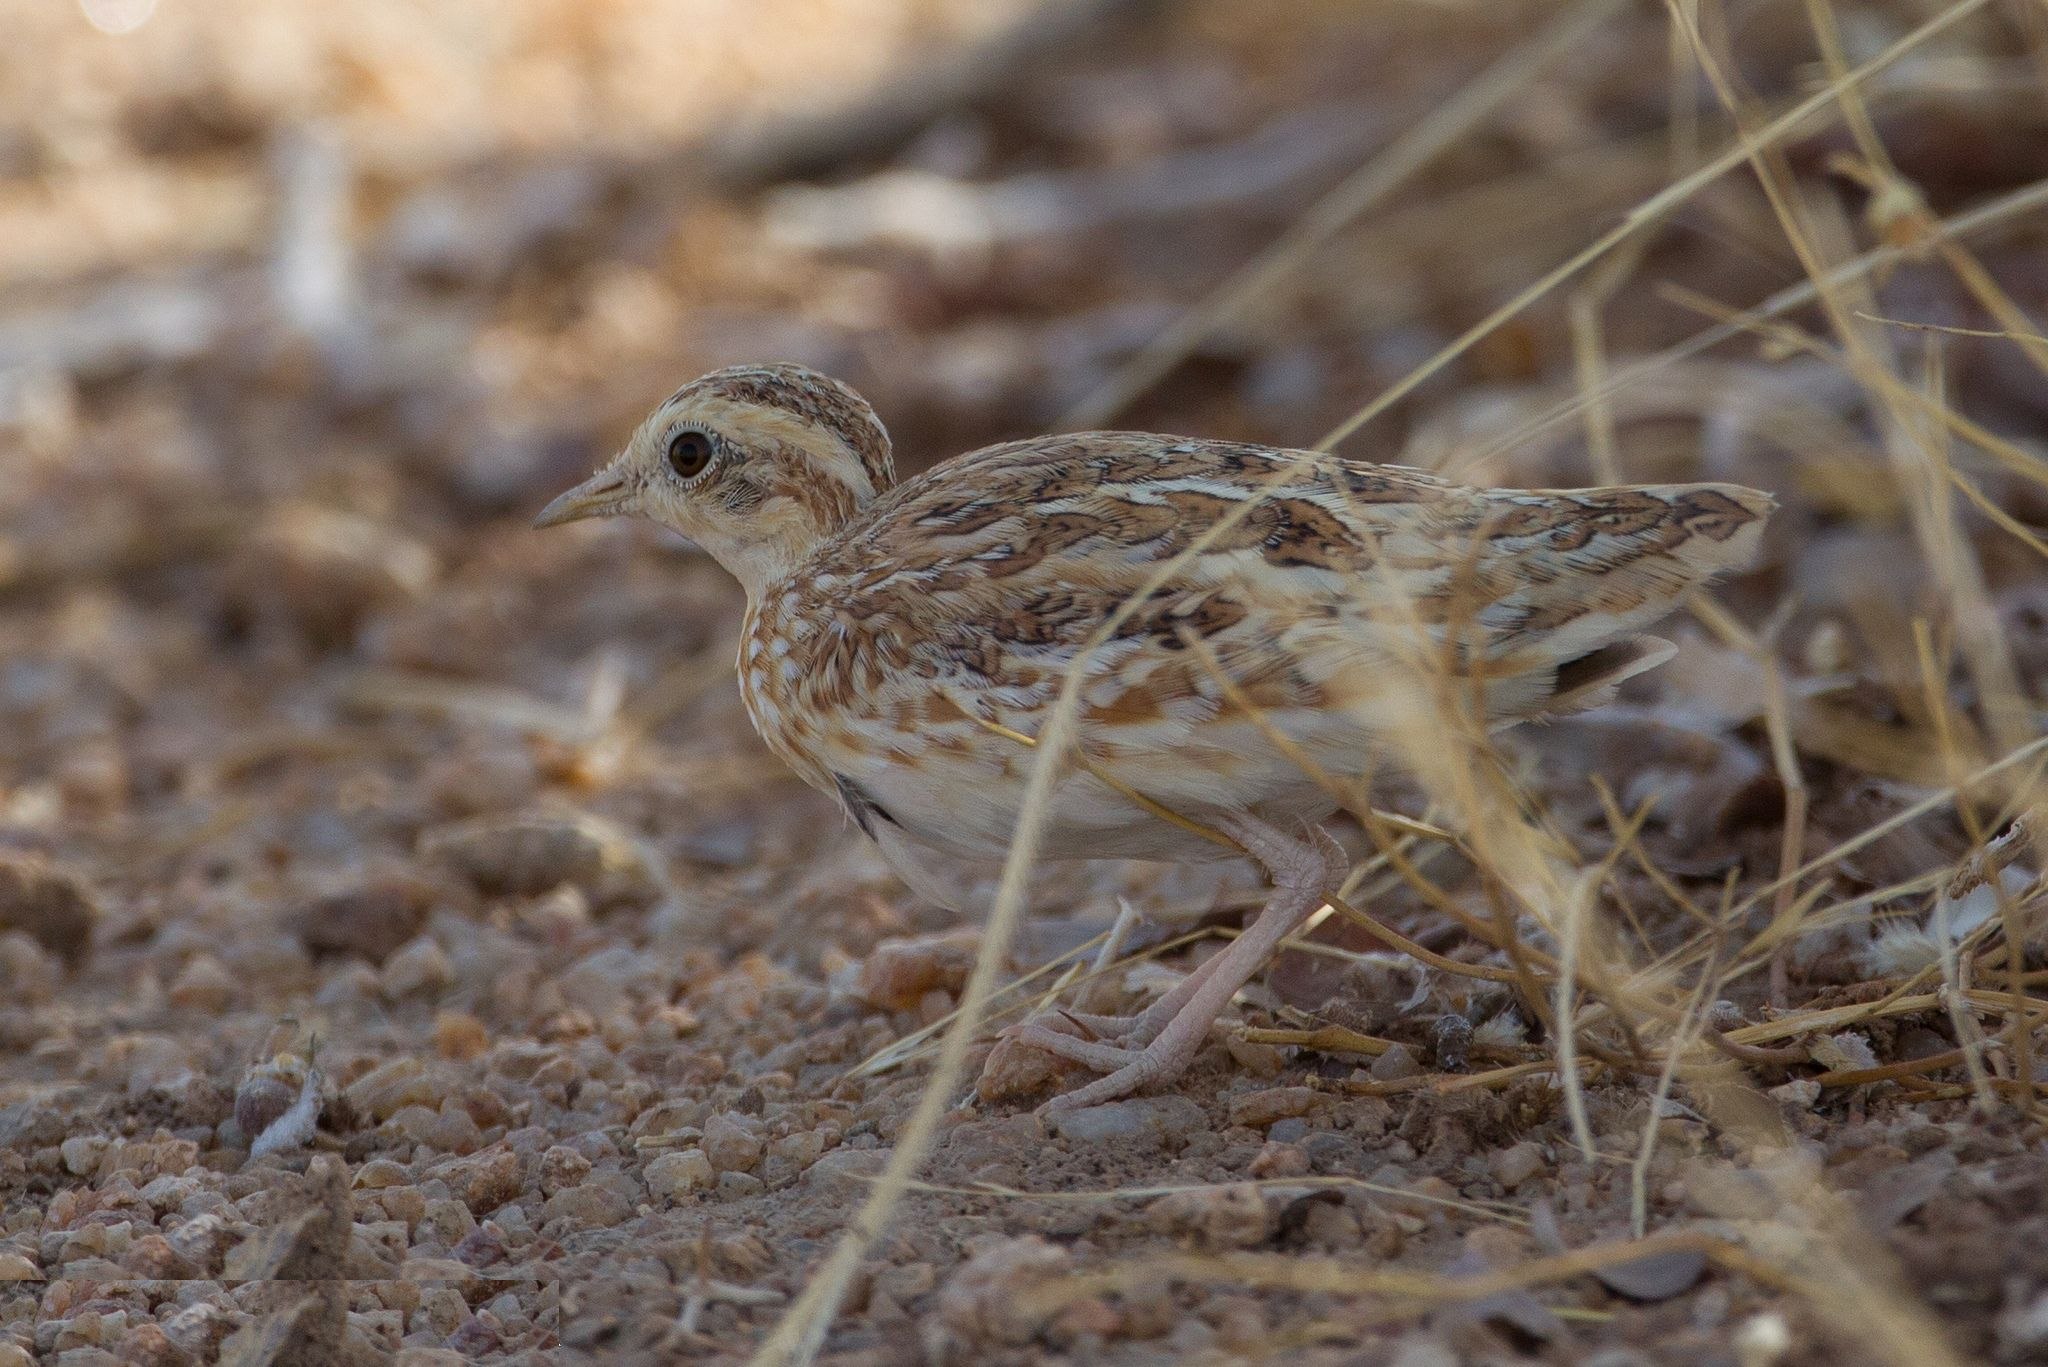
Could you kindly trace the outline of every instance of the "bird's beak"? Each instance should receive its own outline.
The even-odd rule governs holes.
[[[624,475],[615,468],[607,468],[554,499],[538,514],[533,525],[538,529],[584,519],[619,515],[630,510],[632,489]]]

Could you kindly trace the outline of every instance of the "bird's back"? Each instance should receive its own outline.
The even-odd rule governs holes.
[[[1035,735],[1082,649],[1120,609],[1131,608],[1085,665],[1081,718],[1087,753],[1132,786],[1170,803],[1269,805],[1306,780],[1261,737],[1274,725],[1340,771],[1359,771],[1396,662],[1426,655],[1463,680],[1479,680],[1488,718],[1504,722],[1579,703],[1651,659],[1622,645],[1689,591],[1751,557],[1772,501],[1761,492],[1725,483],[1534,491],[1470,489],[1419,471],[1245,444],[1134,433],[1081,433],[993,446],[946,462],[882,494],[759,603],[742,650],[742,685],[768,742],[816,785],[869,795],[893,819],[976,828],[964,845],[1000,847],[1014,822],[1013,803],[962,789],[1000,787],[1020,772],[1021,753],[991,728]],[[1116,824],[1117,795],[1093,821]]]

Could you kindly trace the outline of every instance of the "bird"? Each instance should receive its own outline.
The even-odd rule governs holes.
[[[537,527],[633,513],[690,540],[736,578],[746,597],[736,670],[746,713],[769,750],[812,787],[832,796],[915,889],[925,855],[1003,858],[1020,817],[1036,739],[1075,672],[1075,761],[1060,772],[1044,816],[1043,855],[1068,859],[1204,860],[1249,855],[1272,885],[1268,901],[1238,937],[1136,1017],[1044,1013],[1004,1033],[1101,1075],[1048,1101],[1050,1112],[1115,1100],[1171,1081],[1199,1053],[1218,1015],[1339,884],[1346,862],[1325,825],[1338,809],[1327,779],[1362,780],[1386,757],[1420,646],[1476,703],[1489,730],[1594,706],[1675,648],[1640,632],[1696,589],[1753,559],[1773,498],[1730,482],[1547,490],[1474,488],[1418,469],[1228,440],[1106,430],[1045,435],[985,446],[898,481],[888,432],[870,404],[846,384],[793,362],[729,366],[686,383],[652,410],[609,464],[541,510]]]

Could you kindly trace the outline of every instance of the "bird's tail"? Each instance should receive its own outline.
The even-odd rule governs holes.
[[[1765,524],[1776,505],[1770,494],[1743,486],[1717,483],[1552,491],[1520,496],[1529,502],[1509,505],[1506,546],[1494,543],[1525,567],[1525,584],[1498,607],[1495,662],[1511,676],[1496,685],[1489,710],[1501,721],[1578,711],[1607,700],[1622,681],[1663,663],[1675,650],[1668,642],[1638,633],[1676,608],[1687,594],[1754,561]]]

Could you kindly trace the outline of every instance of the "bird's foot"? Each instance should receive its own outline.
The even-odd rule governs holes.
[[[1062,1061],[1077,1063],[1098,1072],[1117,1072],[1135,1062],[1170,1022],[1180,1002],[1171,994],[1144,1011],[1133,1015],[1103,1015],[1056,1007],[1045,1009],[1000,1032],[995,1050],[990,1054],[977,1089],[984,1098],[1015,1096],[1042,1089],[1059,1075]]]
[[[1162,1031],[1148,1042],[1137,1042],[1134,1030],[1110,1038],[1087,1038],[1071,1031],[1071,1022],[1050,1012],[1003,1030],[976,1086],[983,1099],[998,1100],[1037,1093],[1072,1080],[1064,1065],[1075,1064],[1106,1075],[1057,1096],[1040,1108],[1040,1114],[1051,1115],[1120,1098],[1176,1076],[1191,1062],[1206,1039],[1206,1029],[1184,1039]],[[1106,1018],[1135,1023],[1140,1017]]]
[[[1049,1037],[1095,1044],[1112,1044],[1135,1048],[1149,1044],[1168,1024],[1180,1003],[1169,995],[1145,1010],[1131,1015],[1118,1015],[1091,1013],[1055,1006],[1040,1011],[1002,1032],[1007,1037],[1019,1038],[1056,1051],[1063,1046],[1043,1043]]]
[[[1051,1022],[1035,1017],[1002,1031],[1002,1037],[1084,1065],[1098,1072],[1113,1072],[1134,1060],[1149,1041],[1132,1039],[1127,1032],[1109,1033],[1092,1031],[1086,1036],[1061,1029]],[[1132,1022],[1137,1018],[1113,1018]]]
[[[1052,1009],[1005,1029],[999,1038],[1012,1048],[1019,1046],[1078,1064],[1107,1076],[1055,1097],[1041,1108],[1041,1114],[1051,1115],[1128,1096],[1154,1083],[1165,1081],[1183,1071],[1200,1049],[1206,1037],[1207,1022],[1182,1022],[1180,1031],[1173,1031],[1186,1002],[1170,994],[1145,1012],[1132,1016],[1103,1016]]]
[[[1144,1016],[1087,1018],[1090,1024],[1125,1027],[1116,1033],[1090,1031],[1091,1038],[1077,1032],[1083,1018],[1048,1011],[1002,1031],[1001,1041],[1079,1064],[1106,1076],[1054,1097],[1040,1108],[1040,1114],[1050,1116],[1122,1098],[1180,1074],[1191,1063],[1207,1039],[1209,1019],[1183,1012],[1155,1025]]]
[[[1116,1038],[1082,1038],[1089,1022],[1077,1017],[1037,1017],[1005,1033],[1008,1038],[1108,1074],[1046,1103],[1040,1113],[1051,1116],[1118,1099],[1181,1074],[1201,1050],[1216,1019],[1240,987],[1269,960],[1282,941],[1322,902],[1325,890],[1338,882],[1343,866],[1342,850],[1319,828],[1298,839],[1249,817],[1236,820],[1228,828],[1243,848],[1266,869],[1273,882],[1273,894],[1264,910],[1229,947],[1206,961]],[[1120,1025],[1121,1018],[1095,1018]]]
[[[1039,1108],[1040,1115],[1050,1117],[1121,1099],[1179,1075],[1191,1064],[1207,1039],[1207,1022],[1201,1031],[1190,1033],[1165,1032],[1141,1049],[1102,1045],[1091,1046],[1097,1052],[1088,1058],[1067,1054],[1092,1067],[1109,1070],[1103,1077],[1052,1098]]]

